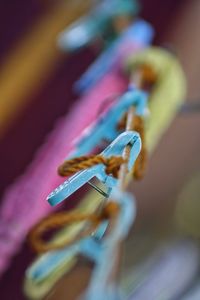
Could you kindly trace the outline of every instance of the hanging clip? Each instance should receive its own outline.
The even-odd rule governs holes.
[[[85,93],[90,89],[107,73],[113,70],[117,66],[121,64],[123,65],[123,60],[137,49],[138,45],[141,47],[144,47],[150,44],[153,38],[154,32],[150,24],[142,20],[137,20],[128,27],[109,47],[105,49],[91,65],[76,83],[75,82],[74,89],[80,93]]]
[[[98,2],[100,3],[94,7],[89,14],[81,18],[75,22],[60,34],[58,38],[58,43],[61,49],[69,51],[75,51],[81,48],[85,47],[97,38],[98,36],[105,37],[108,35],[108,42],[109,40],[109,32],[112,31],[112,19],[118,16],[131,16],[137,14],[138,10],[138,5],[137,1],[127,0],[106,0]]]
[[[93,261],[97,264],[98,272],[99,274],[100,263],[108,251],[106,249],[109,247],[115,247],[116,242],[127,235],[127,234],[135,216],[135,201],[132,195],[120,192],[115,187],[107,203],[107,207],[103,215],[105,215],[93,236],[86,236],[69,244],[64,242],[61,244],[64,246],[59,246],[60,250],[50,251],[43,255],[26,270],[26,280],[39,287],[46,280],[61,266],[71,261],[71,258],[81,254]],[[115,233],[114,239],[109,237],[104,238],[105,233],[111,219],[117,217],[117,223],[113,230]],[[44,246],[54,249],[58,248],[58,244],[51,244],[44,242],[42,251],[47,251]],[[113,204],[120,209],[112,209]],[[39,224],[40,227],[39,232],[39,236],[41,233],[41,224]],[[105,217],[108,218],[106,222]],[[51,216],[47,218],[51,219]],[[44,221],[40,222],[44,224]],[[109,260],[111,263],[111,258]],[[106,243],[107,247],[105,247]]]
[[[110,299],[118,299],[120,293],[119,288],[114,282],[112,276],[113,268],[116,262],[118,254],[116,250],[121,242],[128,234],[136,215],[135,198],[130,194],[125,192],[121,192],[118,188],[114,188],[112,192],[110,197],[110,201],[113,201],[120,206],[119,214],[116,218],[112,231],[107,235],[100,241],[101,250],[95,260],[96,265],[92,274],[90,283],[86,291],[81,299],[90,300],[97,299],[97,300]]]
[[[112,175],[106,173],[106,167],[104,163],[99,163],[91,167],[88,167],[84,170],[77,173],[71,177],[58,187],[47,197],[47,201],[53,206],[54,206],[61,202],[65,199],[71,195],[85,184],[90,180],[95,177],[107,186],[109,193],[116,184],[118,179]],[[121,134],[101,153],[101,157],[107,159],[105,158],[110,158],[114,156],[121,156],[124,149],[127,145],[131,146],[130,154],[130,158],[128,164],[128,168],[130,171],[133,166],[135,161],[138,156],[141,149],[141,140],[139,134],[133,131],[129,131]]]
[[[27,269],[26,274],[26,278],[30,281],[34,282],[34,284],[38,284],[46,279],[54,273],[59,267],[63,265],[63,263],[69,262],[74,257],[80,254],[83,254],[88,257],[95,259],[99,256],[99,247],[96,246],[102,238],[104,234],[107,227],[107,222],[103,222],[96,231],[94,235],[86,237],[75,242],[70,245],[63,246],[63,249],[55,250],[51,250],[45,253],[34,263]]]
[[[147,109],[148,93],[135,89],[131,87],[130,90],[120,97],[116,104],[100,117],[96,124],[92,125],[86,132],[83,136],[78,139],[78,143],[74,146],[76,150],[71,153],[68,157],[76,157],[84,155],[86,153],[91,153],[97,146],[101,144],[102,141],[106,140],[109,142],[115,139],[119,135],[120,131],[118,128],[118,124],[121,119],[131,106],[135,106],[135,114],[140,116],[145,114]]]

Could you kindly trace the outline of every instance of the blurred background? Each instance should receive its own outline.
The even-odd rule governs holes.
[[[192,106],[194,102],[196,109],[183,110],[179,112],[154,152],[150,160],[146,177],[140,182],[131,187],[137,199],[138,211],[136,223],[125,246],[125,255],[122,280],[122,286],[133,294],[131,299],[153,300],[158,299],[200,299],[199,284],[200,251],[198,242],[200,233],[199,203],[200,187],[200,110],[196,104],[200,103],[200,0],[170,0],[166,1],[152,0],[140,0],[141,10],[139,14],[141,18],[151,23],[155,30],[155,38],[152,44],[170,47],[175,52],[183,67],[187,82],[187,95],[185,101]],[[99,44],[95,44],[70,54],[59,49],[56,42],[58,34],[68,25],[86,12],[90,5],[89,1],[49,0],[15,0],[11,2],[4,0],[0,1],[0,16],[1,20],[0,35],[0,163],[0,192],[2,200],[7,188],[23,174],[59,118],[67,114],[78,98],[72,88],[73,84],[99,54]],[[6,271],[0,279],[0,291],[1,299],[12,300],[28,299],[24,296],[22,287],[25,270],[35,256],[25,241],[23,245],[15,255]],[[130,288],[134,283],[135,289],[133,293]],[[150,297],[149,290],[154,292]],[[141,292],[140,287],[147,293]]]

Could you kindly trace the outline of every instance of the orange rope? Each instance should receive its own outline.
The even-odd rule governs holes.
[[[58,168],[58,172],[60,176],[68,176],[76,173],[79,171],[89,168],[98,164],[104,164],[106,167],[105,171],[108,175],[112,174],[113,176],[117,178],[118,176],[118,172],[121,165],[121,164],[125,162],[123,158],[119,156],[114,156],[107,158],[100,155],[90,155],[88,156],[83,156],[71,159],[66,161]]]
[[[48,251],[61,249],[71,244],[76,241],[78,237],[70,239],[66,241],[58,243],[50,243],[43,240],[42,236],[50,230],[55,229],[59,229],[64,226],[69,225],[75,222],[75,223],[84,221],[88,221],[91,223],[89,228],[82,233],[82,238],[94,232],[102,221],[105,220],[116,218],[119,212],[119,205],[114,202],[108,202],[105,206],[100,213],[86,214],[75,211],[67,212],[62,212],[56,213],[50,216],[45,218],[34,227],[30,232],[28,238],[31,245],[34,250],[39,253],[47,252]]]
[[[133,175],[136,180],[139,180],[143,178],[145,174],[147,163],[147,159],[148,155],[145,143],[144,123],[144,122],[141,116],[134,116],[134,130],[138,132],[140,135],[142,142],[142,148],[136,161],[134,166]]]
[[[145,173],[147,162],[147,150],[145,144],[145,137],[144,122],[142,117],[137,115],[136,114],[133,118],[132,123],[133,121],[133,127],[135,131],[139,133],[142,141],[142,148],[140,153],[136,161],[134,166],[133,175],[136,180],[142,179]],[[127,114],[125,114],[120,121],[117,128],[119,129],[117,130],[124,130],[124,129],[126,125]]]

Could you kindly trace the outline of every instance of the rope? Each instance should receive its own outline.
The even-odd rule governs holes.
[[[126,161],[120,156],[114,156],[107,158],[100,155],[91,155],[87,156],[83,156],[75,158],[73,158],[64,162],[58,169],[58,174],[61,176],[67,176],[72,175],[82,170],[89,168],[98,164],[103,164],[106,166],[105,170],[106,174],[111,175],[111,174],[116,178],[118,177],[118,173],[120,166]]]
[[[110,201],[105,206],[100,213],[96,213],[88,214],[81,213],[75,210],[70,212],[59,212],[45,218],[34,227],[30,232],[28,238],[30,243],[32,247],[37,253],[41,253],[49,251],[61,249],[74,243],[80,236],[63,241],[58,243],[52,242],[47,242],[43,239],[43,235],[50,230],[56,229],[60,229],[67,225],[71,225],[72,223],[76,223],[85,221],[90,222],[90,227],[82,233],[81,238],[85,237],[94,232],[103,220],[110,220],[116,218],[119,212],[119,206],[117,203]]]
[[[142,117],[137,115],[134,115],[132,122],[133,122],[133,129],[139,133],[142,141],[142,148],[140,153],[137,159],[136,160],[133,171],[133,175],[136,180],[139,180],[143,178],[145,174],[147,163],[147,156],[148,156],[146,147],[145,142],[145,137],[144,122]],[[126,125],[127,115],[126,113],[122,118],[118,124],[118,130],[124,130]]]
[[[133,175],[136,180],[140,180],[144,177],[146,170],[147,165],[148,155],[145,143],[145,137],[144,122],[141,116],[134,116],[134,130],[138,132],[140,135],[142,142],[142,148],[138,157],[136,160],[134,167],[133,174]]]

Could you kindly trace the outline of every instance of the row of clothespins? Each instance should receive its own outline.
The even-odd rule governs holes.
[[[171,53],[163,49],[153,47],[140,51],[151,42],[153,34],[152,26],[141,20],[134,20],[133,24],[128,17],[128,27],[124,29],[124,18],[115,18],[117,29],[120,22],[121,31],[113,40],[109,36],[110,20],[117,16],[134,15],[137,7],[133,1],[118,1],[121,6],[117,6],[114,2],[103,1],[89,15],[75,23],[59,37],[59,44],[64,48],[71,51],[87,45],[95,38],[99,29],[106,36],[105,43],[106,47],[102,53],[76,84],[76,89],[82,93],[82,111],[80,108],[74,122],[85,117],[94,121],[83,134],[79,135],[73,145],[73,151],[68,151],[67,159],[59,168],[59,175],[68,177],[74,174],[51,193],[47,198],[49,203],[54,206],[66,199],[86,183],[90,184],[105,197],[98,202],[94,200],[94,193],[81,214],[78,208],[74,211],[58,213],[43,220],[35,227],[30,235],[30,239],[35,249],[39,252],[50,251],[42,256],[27,270],[25,288],[29,297],[44,297],[64,273],[69,270],[78,254],[82,254],[96,263],[89,286],[83,295],[83,299],[118,299],[120,293],[112,273],[113,267],[117,259],[117,250],[121,242],[127,235],[135,216],[135,202],[134,197],[125,191],[131,172],[137,178],[141,178],[145,170],[147,154],[147,149],[151,152],[175,115],[177,109],[184,99],[185,89],[185,79],[177,58]],[[59,238],[50,243],[43,240],[42,235],[50,229],[59,228],[74,223],[78,223],[65,230],[60,244]],[[95,177],[106,187],[106,191],[102,190],[99,186],[89,181]],[[108,145],[99,155],[94,154],[97,148],[103,148]],[[93,200],[92,212],[87,212]],[[97,94],[101,101],[97,103],[95,98]],[[66,141],[62,144],[69,143],[67,138],[68,134],[66,129]],[[93,107],[96,114],[91,118]],[[71,121],[73,128],[73,117]]]
[[[157,95],[162,96],[163,90],[160,95],[158,86],[163,84],[167,91],[168,81],[175,68],[176,84],[183,80],[178,64],[172,54],[160,49],[151,49],[132,57],[130,43],[127,49],[127,55],[130,50],[129,57],[125,63],[130,79],[128,90],[121,96],[113,97],[107,103],[97,120],[78,140],[75,145],[75,151],[69,154],[70,159],[66,160],[58,169],[60,176],[68,176],[73,175],[51,193],[47,198],[50,205],[56,205],[66,199],[78,189],[88,182],[105,197],[94,213],[81,213],[76,210],[68,212],[57,213],[41,221],[30,233],[30,238],[32,245],[39,253],[64,248],[61,252],[54,252],[40,263],[36,263],[28,272],[29,277],[37,281],[43,280],[61,264],[65,262],[67,257],[82,254],[96,263],[91,278],[90,284],[82,296],[83,299],[119,299],[120,293],[112,272],[118,256],[119,245],[128,233],[135,216],[134,197],[125,192],[127,181],[127,175],[132,172],[135,178],[141,178],[144,173],[146,162],[146,155],[144,117],[148,115],[149,108],[148,104],[150,95],[152,95],[155,85],[157,85]],[[83,91],[89,89],[113,66],[120,55],[115,55],[115,49],[119,50],[117,41],[106,50],[89,69],[76,86]],[[81,222],[78,232],[71,238],[66,236],[66,240],[61,243],[48,243],[41,238],[46,231],[70,224]],[[129,27],[125,34],[121,37],[120,46],[127,39],[133,36],[136,27],[134,22],[133,27]],[[107,187],[105,192],[89,181],[95,177]],[[93,152],[98,148],[111,143],[100,155],[86,155]],[[172,98],[176,98],[176,102],[182,98],[177,96],[175,90],[182,94],[177,88],[184,88],[175,86]],[[159,61],[159,54],[162,61],[159,69],[154,61]],[[72,34],[67,31],[67,38]],[[79,22],[78,28],[83,29]],[[173,103],[167,107],[173,108]],[[154,98],[152,105],[156,105]]]
[[[128,59],[127,64],[130,76],[129,88],[122,96],[112,100],[110,106],[99,118],[76,143],[75,152],[70,154],[72,158],[64,162],[58,169],[60,176],[67,176],[76,174],[68,179],[48,196],[48,201],[51,205],[55,205],[67,198],[78,189],[95,177],[107,187],[106,193],[95,186],[95,190],[100,190],[106,199],[97,211],[91,214],[81,213],[74,211],[58,213],[45,219],[34,228],[30,235],[30,239],[33,246],[38,252],[57,250],[66,246],[65,252],[54,253],[45,260],[33,266],[29,271],[29,277],[39,280],[49,276],[53,269],[65,260],[68,255],[81,254],[96,262],[89,286],[84,294],[82,299],[118,299],[120,294],[112,274],[113,266],[117,258],[119,245],[126,236],[135,217],[134,198],[124,191],[127,181],[127,175],[132,172],[135,178],[141,178],[144,173],[146,162],[145,130],[144,119],[148,114],[148,102],[154,86],[160,84],[168,78],[167,69],[157,70],[153,60],[154,56],[163,55],[171,67],[174,62],[174,56],[165,50],[153,48],[138,54],[134,57]],[[84,225],[80,227],[78,234],[63,243],[46,243],[41,236],[48,230],[84,220]],[[99,155],[85,155],[94,151],[97,147],[101,147],[102,143],[112,143]],[[147,63],[150,55],[152,63]],[[54,265],[50,262],[54,261]]]
[[[138,78],[132,81],[134,85],[138,82],[136,86],[130,86],[128,91],[116,101],[116,102],[98,121],[96,125],[91,128],[87,135],[80,139],[77,149],[78,153],[83,155],[94,151],[96,147],[101,145],[102,141],[113,142],[99,155],[93,155],[77,157],[77,153],[72,154],[73,158],[64,162],[59,168],[59,175],[66,176],[75,175],[66,180],[62,185],[57,188],[47,197],[51,205],[55,205],[67,198],[78,189],[95,177],[99,179],[107,188],[106,195],[107,200],[96,213],[90,214],[78,213],[78,211],[57,213],[43,220],[34,228],[30,234],[30,240],[33,247],[39,252],[59,249],[66,246],[70,247],[74,242],[78,246],[80,253],[88,256],[95,261],[96,265],[92,276],[91,283],[85,295],[85,299],[103,298],[108,297],[107,299],[116,299],[117,291],[117,286],[111,276],[118,254],[119,243],[124,239],[128,232],[135,215],[134,203],[134,199],[125,192],[127,177],[128,172],[133,172],[134,177],[139,178],[143,175],[146,161],[146,151],[144,143],[144,132],[143,117],[147,109],[147,105],[148,93],[138,89],[146,85],[152,85],[156,80],[154,72],[146,66],[142,65],[137,67],[134,73]],[[47,243],[42,239],[42,235],[48,230],[84,220],[86,228],[79,234],[74,239],[58,245]],[[143,145],[141,151],[141,140],[139,132],[143,139]],[[88,222],[91,223],[88,228]],[[125,129],[126,131],[119,133]],[[109,267],[105,267],[109,263]]]

